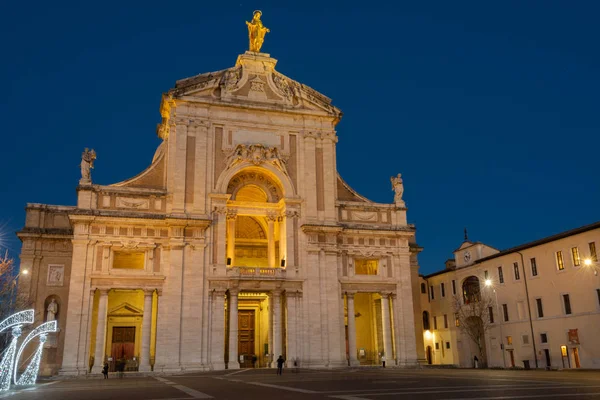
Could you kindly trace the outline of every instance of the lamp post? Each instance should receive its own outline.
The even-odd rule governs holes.
[[[502,353],[503,363],[503,367],[506,368],[505,352],[504,348],[503,339],[502,318],[500,313],[498,300],[497,295],[496,289],[492,287],[492,283],[491,279],[486,279],[485,282],[485,286],[492,289],[495,296],[495,299],[497,311],[497,316],[500,329],[500,348]]]

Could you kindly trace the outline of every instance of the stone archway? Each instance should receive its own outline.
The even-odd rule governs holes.
[[[255,173],[268,179],[273,185],[278,187],[280,199],[295,197],[296,193],[289,176],[284,173],[279,169],[268,163],[263,163],[258,166],[248,161],[244,161],[232,167],[228,168],[220,174],[215,186],[218,193],[232,193],[234,189],[230,189],[231,181],[239,174]],[[249,179],[246,183],[251,183]]]

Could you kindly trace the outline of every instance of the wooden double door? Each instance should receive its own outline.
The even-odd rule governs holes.
[[[243,357],[243,361],[239,363],[241,368],[252,368],[258,365],[258,356],[255,352],[255,310],[238,310],[238,355]]]
[[[112,362],[110,364],[111,371],[116,371],[119,362],[125,362],[125,369],[131,369],[132,362],[135,355],[135,327],[113,327],[111,353]]]

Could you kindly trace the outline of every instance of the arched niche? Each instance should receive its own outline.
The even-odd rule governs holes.
[[[48,314],[48,307],[51,303],[53,299],[54,299],[57,305],[57,312],[55,313],[55,317],[54,319],[58,321],[61,313],[62,311],[62,305],[60,297],[57,295],[49,295],[44,301],[43,316],[43,320],[44,322],[48,322],[48,318],[47,320]]]
[[[480,301],[481,297],[481,291],[479,279],[475,276],[469,276],[464,280],[462,284],[463,298],[464,304],[468,304]]]

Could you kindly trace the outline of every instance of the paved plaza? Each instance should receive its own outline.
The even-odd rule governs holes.
[[[126,377],[122,379],[81,379],[44,381],[34,387],[1,395],[0,398],[32,400],[88,400],[107,399],[142,400],[227,399],[340,399],[346,400],[375,399],[379,400],[396,399],[541,399],[600,398],[600,372],[472,370],[436,369],[412,370],[397,370],[389,369],[350,369],[334,371],[302,370],[295,373],[287,369],[282,376],[276,375],[275,370],[243,370],[156,377]]]

